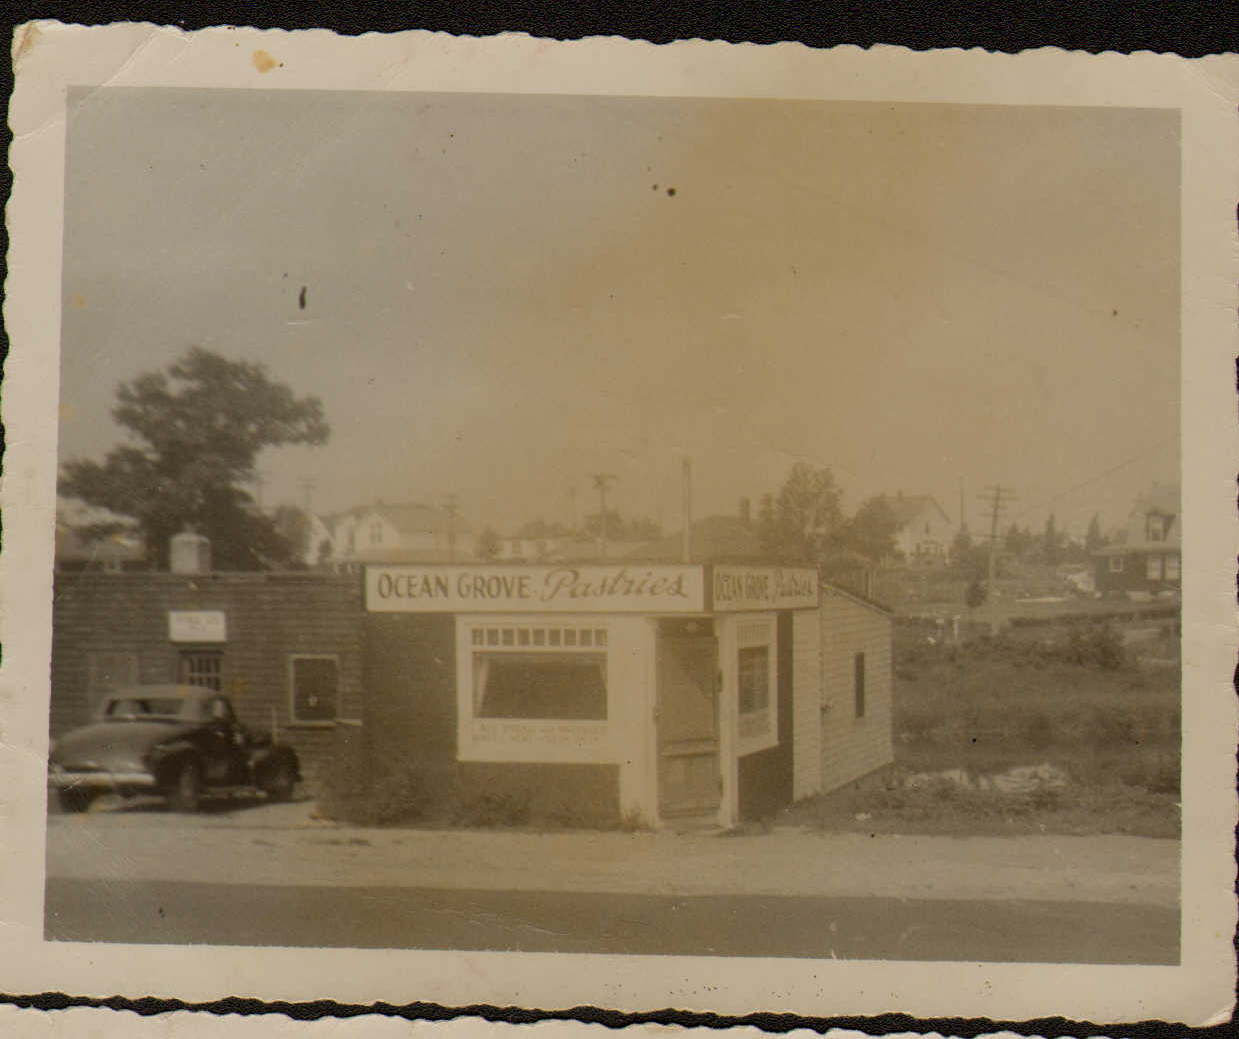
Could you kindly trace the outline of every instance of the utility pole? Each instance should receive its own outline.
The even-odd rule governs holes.
[[[607,551],[608,524],[606,494],[609,486],[615,479],[615,475],[603,473],[592,474],[593,486],[598,490],[600,498],[600,526],[599,549],[600,557],[605,558]]]
[[[449,562],[455,562],[457,516],[459,510],[455,494],[449,494],[446,499],[444,507],[448,520],[448,550]]]
[[[684,456],[682,463],[683,520],[682,543],[682,562],[686,564],[690,563],[692,558],[692,466],[690,457]]]
[[[988,564],[988,589],[992,599],[998,553],[998,524],[1000,515],[1006,510],[1006,505],[1016,498],[1013,489],[999,485],[990,485],[985,488],[985,493],[979,496],[987,504],[990,515],[990,540]]]

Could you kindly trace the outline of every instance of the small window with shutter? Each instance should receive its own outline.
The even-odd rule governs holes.
[[[292,691],[292,722],[297,723],[330,723],[336,719],[338,711],[338,660],[335,656],[312,655],[295,655],[290,658],[290,668]]]

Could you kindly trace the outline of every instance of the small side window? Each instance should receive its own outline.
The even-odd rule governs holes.
[[[338,691],[338,665],[335,657],[293,657],[291,668],[292,694],[292,717],[294,722],[331,722],[337,717]]]
[[[854,712],[857,719],[865,716],[866,704],[865,669],[865,652],[859,652],[854,655]]]

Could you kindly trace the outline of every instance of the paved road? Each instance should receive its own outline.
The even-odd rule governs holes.
[[[516,951],[879,959],[1101,963],[1178,963],[1178,910],[1165,906],[1077,901],[912,899],[883,897],[800,897],[757,895],[658,896],[616,893],[462,890],[410,887],[303,886],[51,878],[47,880],[46,934],[49,939],[141,943],[469,949]]]

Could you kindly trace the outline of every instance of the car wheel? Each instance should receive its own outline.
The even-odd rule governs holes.
[[[292,768],[288,762],[280,762],[273,767],[264,780],[262,788],[270,800],[277,801],[288,801],[292,796],[295,784],[295,778]]]
[[[95,798],[94,791],[84,789],[66,788],[58,791],[58,802],[63,812],[70,813],[79,813],[87,811]]]
[[[200,768],[196,762],[188,761],[183,764],[178,771],[170,799],[171,806],[177,811],[190,813],[197,812],[200,806],[202,789],[202,778]]]

